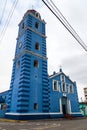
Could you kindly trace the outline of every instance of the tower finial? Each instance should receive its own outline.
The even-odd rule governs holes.
[[[32,4],[32,11],[34,7]]]
[[[62,66],[60,64],[59,68],[59,72],[62,72]]]

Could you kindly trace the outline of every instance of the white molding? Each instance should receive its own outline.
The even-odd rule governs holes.
[[[41,36],[42,37],[47,38],[45,35],[37,31],[37,29],[34,29],[28,26],[25,26],[23,30],[22,28],[22,32],[18,35],[17,39],[19,39],[19,37],[23,35],[24,31],[26,31],[28,29],[37,34]]]
[[[55,112],[51,112],[53,113],[4,113],[7,115],[57,115],[62,114],[64,113],[58,112],[59,113]]]
[[[63,114],[61,110],[60,112],[56,112],[46,113],[5,113],[5,115],[56,115]],[[73,112],[69,113],[73,115],[74,114],[81,114],[81,112]]]
[[[58,76],[63,72],[58,72],[60,73],[57,73],[51,76],[49,76],[50,79],[56,77],[54,76]]]
[[[58,90],[58,81],[57,80],[53,80],[52,85],[53,91],[59,91]],[[57,84],[56,89],[56,90],[54,88],[54,82],[56,82],[56,86]]]
[[[31,10],[29,10],[24,14],[23,18],[18,25],[19,26],[23,21],[26,17],[26,16],[30,15],[34,17],[36,19],[44,23],[45,24],[47,23],[43,20],[45,19],[41,19],[37,17],[36,18],[36,14],[35,16],[34,14],[29,11]],[[36,13],[40,13],[38,12],[36,11]]]
[[[73,84],[68,84],[68,93],[70,94],[74,94],[74,88]],[[72,86],[72,92],[70,92],[70,86]]]
[[[48,58],[37,53],[35,53],[31,51],[24,49],[21,53],[15,56],[13,60],[15,61],[16,59],[20,58],[23,54],[27,53],[38,57],[43,59],[47,60]]]
[[[60,101],[60,113],[62,113],[63,115],[62,108],[62,103],[61,99],[62,101],[61,97],[59,103]]]
[[[60,87],[59,82],[60,81],[56,80],[52,80],[52,85],[53,91],[61,92],[60,91]],[[54,82],[56,81],[57,83],[57,89],[55,91],[54,86]]]
[[[62,93],[67,92],[66,86],[66,82],[62,82],[61,86],[62,88],[62,92],[64,92]],[[65,84],[65,91],[63,91],[63,84]]]
[[[68,105],[67,103],[68,109],[68,113],[71,114],[72,113],[71,110],[71,103],[69,99],[67,101]]]
[[[69,114],[81,114],[82,116],[81,112],[72,112]]]

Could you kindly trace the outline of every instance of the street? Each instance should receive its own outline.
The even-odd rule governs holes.
[[[41,120],[25,121],[20,121],[22,122],[15,121],[9,122],[11,121],[6,122],[2,121],[0,123],[0,130],[87,130],[87,119],[77,119],[79,120],[75,119],[73,120],[69,120],[65,119],[67,120],[61,120],[56,119],[52,120]]]

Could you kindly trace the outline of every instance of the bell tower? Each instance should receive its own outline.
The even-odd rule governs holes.
[[[18,35],[16,48],[15,53],[15,57],[14,57],[12,74],[10,88],[8,102],[8,110],[6,114],[6,117],[16,119],[29,119],[32,117],[38,118],[42,116],[44,117],[44,115],[47,116],[46,113],[49,113],[49,84],[48,79],[47,64],[46,45],[45,25],[45,21],[41,19],[41,17],[39,13],[37,11],[33,10],[28,10],[25,14],[22,20],[19,24],[19,30]]]

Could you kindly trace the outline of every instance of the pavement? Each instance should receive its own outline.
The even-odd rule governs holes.
[[[65,119],[54,119],[46,120],[48,119],[44,120],[36,120],[22,121],[10,120],[4,119],[0,119],[0,130],[87,130],[87,119],[81,118],[77,118],[79,119],[71,119],[73,120],[67,119],[69,120]]]

